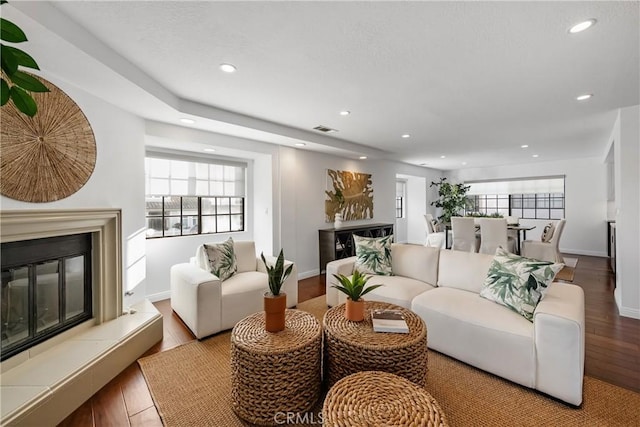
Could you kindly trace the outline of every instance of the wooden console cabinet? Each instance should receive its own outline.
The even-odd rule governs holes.
[[[319,259],[320,257],[319,269],[321,274],[325,271],[327,263],[334,260],[346,258],[355,255],[355,248],[352,236],[355,235],[367,237],[381,237],[393,234],[393,224],[376,223],[372,224],[353,226],[345,226],[338,229],[333,228],[319,229]]]

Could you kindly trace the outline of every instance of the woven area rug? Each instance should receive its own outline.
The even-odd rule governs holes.
[[[429,371],[426,389],[439,402],[452,426],[640,426],[640,394],[585,376],[584,399],[581,408],[573,408],[539,393],[484,372],[436,352],[429,350]],[[203,341],[196,341],[138,360],[161,418],[166,426],[204,426],[231,427],[248,425],[237,418],[231,409],[230,392],[230,332],[224,332]],[[326,309],[325,300],[323,296],[300,304],[298,308],[320,317]],[[313,413],[321,409],[321,401]]]
[[[565,266],[557,275],[555,280],[570,282],[574,281],[575,269],[579,259],[575,258],[564,256],[564,260]]]

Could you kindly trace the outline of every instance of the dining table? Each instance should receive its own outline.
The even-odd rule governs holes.
[[[521,242],[526,239],[526,233],[536,228],[536,226],[530,226],[515,224],[507,224],[507,230],[513,230],[517,232],[517,240],[516,249],[518,254],[522,253],[521,252]],[[449,241],[449,232],[452,228],[450,223],[444,223],[445,229],[445,246],[448,250],[450,248]],[[476,223],[476,229],[479,230],[480,229],[480,225]]]

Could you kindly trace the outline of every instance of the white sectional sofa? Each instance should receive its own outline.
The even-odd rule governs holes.
[[[389,302],[412,310],[426,322],[428,333],[428,347],[479,368],[517,383],[540,391],[573,405],[580,405],[582,401],[585,332],[584,321],[584,293],[580,287],[564,283],[552,283],[543,299],[535,309],[533,323],[506,307],[478,296],[493,258],[492,255],[454,251],[415,245],[393,244],[392,249],[392,269],[395,276],[373,276],[368,283],[385,285],[365,295],[364,299]],[[328,305],[332,306],[344,302],[344,295],[331,287],[335,282],[333,274],[352,275],[356,257],[352,257],[327,263],[326,296]]]

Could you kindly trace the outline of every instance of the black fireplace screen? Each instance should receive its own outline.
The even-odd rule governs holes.
[[[91,233],[2,243],[1,256],[1,359],[4,360],[76,325],[92,317],[91,272]]]

